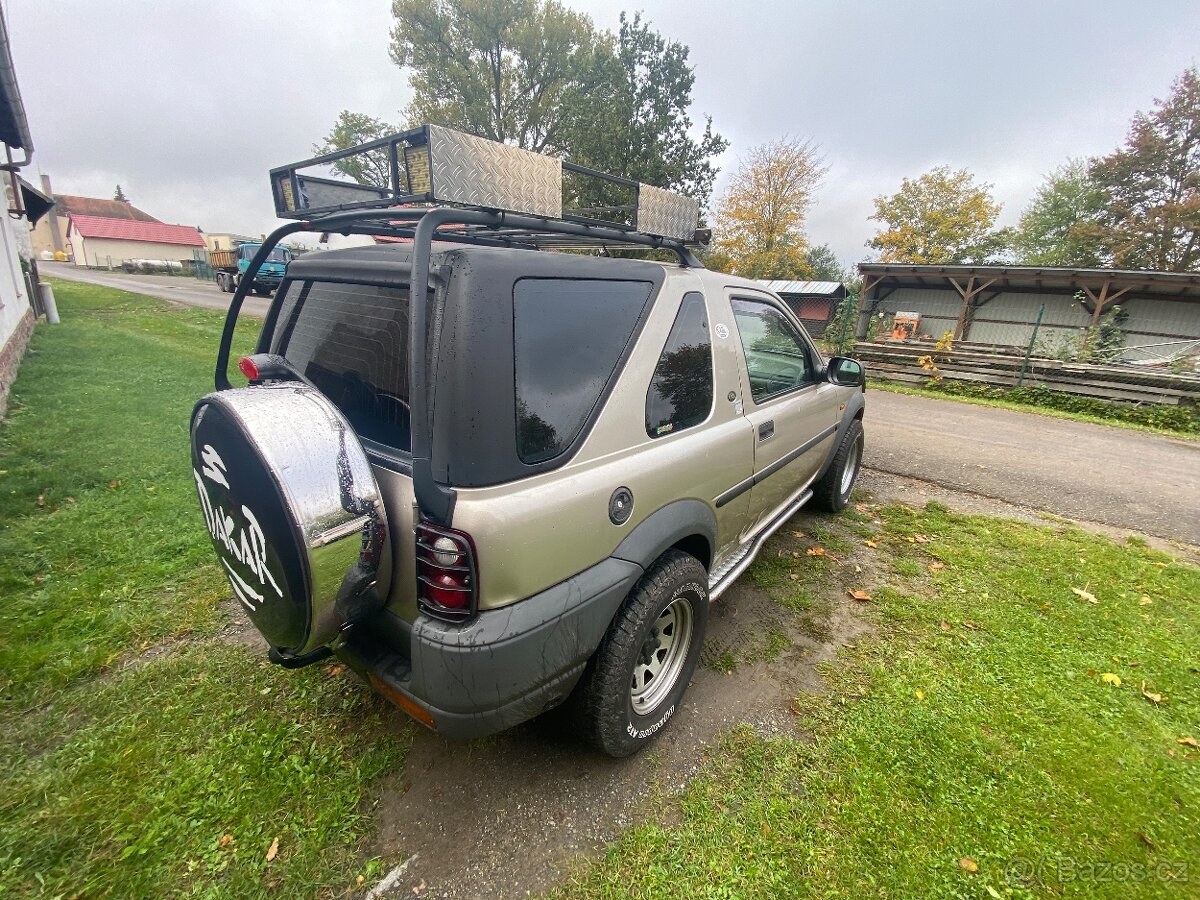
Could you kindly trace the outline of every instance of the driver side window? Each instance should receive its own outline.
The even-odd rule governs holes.
[[[803,340],[779,311],[767,303],[743,299],[734,299],[731,304],[745,355],[752,397],[757,404],[816,381],[812,358]]]

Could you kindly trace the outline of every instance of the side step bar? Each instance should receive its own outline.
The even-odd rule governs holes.
[[[709,592],[710,602],[715,600],[749,567],[768,538],[793,516],[811,499],[813,492],[806,488],[754,537],[748,541],[727,560],[710,574]]]

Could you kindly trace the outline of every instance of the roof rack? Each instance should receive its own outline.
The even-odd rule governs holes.
[[[531,227],[513,228],[508,237],[519,243],[540,246],[577,246],[582,243],[614,244],[613,230],[687,244],[707,242],[707,232],[698,232],[699,205],[696,200],[674,192],[437,125],[423,125],[387,137],[271,170],[271,185],[277,216],[287,219],[308,219],[358,210],[429,206],[452,207],[509,213],[606,229],[603,236],[588,241],[585,233],[569,234],[557,229],[542,233]],[[349,169],[358,175],[355,181],[343,174]],[[375,224],[387,232],[387,220]]]
[[[635,247],[673,251],[684,267],[703,267],[688,247],[707,242],[710,232],[697,230],[699,207],[695,200],[666,190],[438,126],[426,125],[358,146],[271,170],[270,177],[277,215],[292,220],[266,237],[248,267],[257,272],[277,243],[296,232],[326,232],[399,237],[411,240],[409,356],[411,465],[415,497],[421,516],[448,525],[457,496],[453,488],[436,480],[431,467],[432,427],[425,369],[428,310],[429,273],[432,241],[537,249],[593,247]],[[213,377],[218,390],[230,389],[228,366],[236,323],[252,279],[242,279],[230,301]],[[343,165],[329,174],[356,169],[362,180],[306,174],[300,170],[323,166],[328,172],[335,162]],[[277,293],[267,314],[258,351],[268,352],[264,340],[279,313],[281,293]]]

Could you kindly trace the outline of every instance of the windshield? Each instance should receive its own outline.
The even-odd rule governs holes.
[[[292,258],[290,251],[282,247],[275,247],[264,262],[277,263],[289,263]],[[250,260],[255,256],[261,247],[261,244],[243,244],[239,246],[240,254],[240,258]]]

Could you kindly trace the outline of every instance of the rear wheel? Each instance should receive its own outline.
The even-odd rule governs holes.
[[[602,752],[615,757],[625,757],[644,747],[667,725],[676,710],[694,672],[705,634],[709,605],[706,571],[698,559],[673,549],[664,554],[642,577],[619,610],[597,652],[592,657],[571,701],[573,722],[583,738]]]
[[[839,512],[847,506],[861,468],[862,454],[864,443],[864,432],[861,421],[856,419],[850,423],[844,436],[827,471],[814,486],[813,504],[819,508],[831,512]]]

